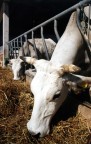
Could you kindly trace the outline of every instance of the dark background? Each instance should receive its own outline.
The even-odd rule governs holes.
[[[52,17],[73,5],[79,2],[81,0],[11,0],[9,3],[9,8],[10,24],[9,28],[10,32],[10,40],[21,34],[37,25]],[[69,18],[70,14],[69,14],[65,16],[58,21],[58,30],[60,35],[62,34],[65,28]],[[49,35],[53,36],[53,25],[51,22],[44,30],[45,36],[48,37],[49,37]],[[0,32],[1,38],[0,43],[2,43],[2,21],[0,24]],[[39,31],[37,32],[36,33],[36,37],[40,37],[40,31]]]

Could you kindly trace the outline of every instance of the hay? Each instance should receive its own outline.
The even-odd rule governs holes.
[[[51,134],[50,134],[47,136],[46,137],[37,139],[30,135],[27,130],[26,125],[27,122],[30,118],[33,106],[33,98],[30,92],[29,86],[27,86],[24,82],[18,81],[13,81],[12,78],[13,78],[12,73],[8,68],[6,69],[4,69],[0,68],[0,143],[3,144],[47,144],[86,144],[88,140],[88,137],[90,133],[86,125],[86,124],[85,120],[82,119],[80,115],[77,114],[76,116],[68,118],[67,120],[60,120],[56,125],[52,126]]]

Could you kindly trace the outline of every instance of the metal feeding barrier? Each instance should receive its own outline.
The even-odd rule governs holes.
[[[84,0],[82,1],[81,1],[73,6],[62,12],[49,19],[33,28],[24,33],[8,42],[7,42],[9,49],[9,59],[13,58],[17,58],[18,56],[20,47],[22,47],[24,42],[31,38],[33,42],[33,47],[35,51],[37,57],[38,59],[38,56],[36,48],[35,38],[34,38],[36,30],[40,29],[38,30],[40,30],[41,37],[43,42],[43,46],[45,50],[46,58],[48,60],[49,60],[49,56],[46,43],[45,41],[44,32],[44,27],[50,23],[54,23],[54,33],[56,37],[57,41],[58,41],[60,37],[58,31],[57,27],[58,23],[58,19],[63,17],[65,15],[69,13],[70,12],[74,11],[78,8],[80,8],[90,4],[91,0]],[[88,29],[90,29],[90,20],[88,22]],[[90,41],[88,38],[89,41],[87,42],[88,46],[90,45],[91,48],[91,46],[89,40]],[[89,17],[90,19],[90,14],[89,13]],[[89,10],[90,12],[90,7]],[[89,38],[89,33],[88,36]]]

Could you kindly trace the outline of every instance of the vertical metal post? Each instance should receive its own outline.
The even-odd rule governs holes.
[[[9,59],[11,59],[11,41],[9,44]]]
[[[20,39],[21,47],[23,45],[22,38],[21,36]]]
[[[28,34],[24,35],[26,43],[27,41],[27,35]]]
[[[89,7],[88,12],[89,10],[88,15],[89,13],[88,20],[88,34],[87,32],[88,39],[88,43],[91,49],[90,38],[90,26],[91,28],[90,23],[91,11],[91,5],[89,3]]]
[[[60,38],[60,37],[57,30],[57,20],[54,20],[54,30],[57,40],[57,42]]]
[[[8,43],[9,51],[9,60],[10,58],[10,47],[11,43]]]
[[[9,58],[9,48],[7,43],[5,43],[9,41],[9,7],[7,2],[3,2],[3,68],[5,66],[4,63],[5,63],[5,59]]]
[[[38,56],[36,46],[34,36],[34,32],[32,30],[32,37],[33,45],[36,55],[36,56],[38,60]]]
[[[11,60],[13,57],[13,42],[11,42],[10,45],[11,56]]]
[[[14,39],[14,44],[13,53],[15,59],[16,57],[16,47],[15,43],[16,41]]]
[[[46,44],[43,34],[43,27],[41,25],[41,35],[43,43],[43,44],[45,51],[47,60],[49,60],[49,55]]]
[[[19,39],[17,37],[17,47],[16,54],[16,58],[19,54]]]

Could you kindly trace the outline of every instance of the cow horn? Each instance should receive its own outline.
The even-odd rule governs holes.
[[[30,64],[34,64],[36,61],[36,59],[31,57],[26,57],[20,56],[20,60],[21,59],[25,62],[26,62]]]
[[[59,72],[60,72],[61,76],[62,75],[66,72],[69,73],[72,72],[70,73],[79,72],[81,70],[80,67],[76,66],[72,64],[64,64],[66,65],[62,65]]]

